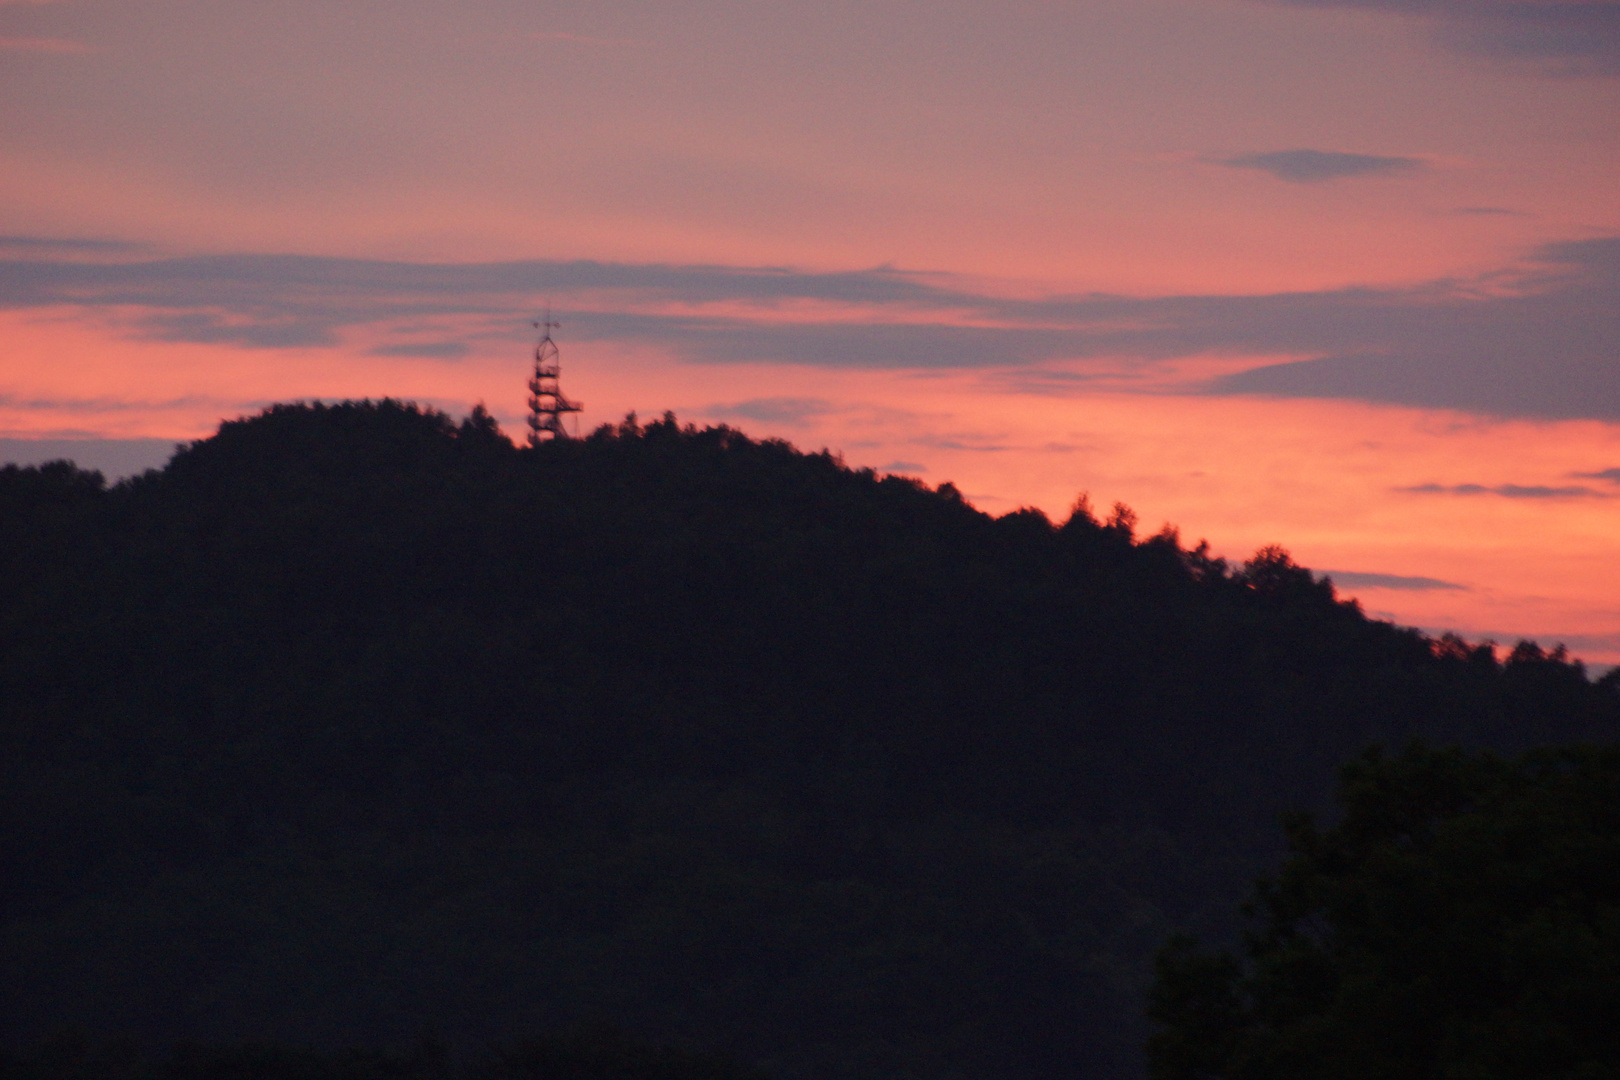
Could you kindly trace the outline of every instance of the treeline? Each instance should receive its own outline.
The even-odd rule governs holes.
[[[1280,856],[1279,812],[1325,806],[1335,769],[1373,743],[1398,748],[1412,738],[1502,749],[1614,738],[1620,713],[1616,682],[1526,643],[1507,654],[1370,620],[1274,547],[1234,566],[1168,531],[1143,538],[1123,506],[1100,520],[1083,501],[1062,524],[1029,509],[993,519],[940,489],[721,429],[629,421],[583,438],[519,450],[479,411],[464,420],[384,402],[277,407],[181,449],[165,469],[113,486],[63,464],[0,473],[0,1040],[21,1048],[61,1028],[159,1041],[280,1040],[322,1047],[407,1045],[427,1033],[464,1048],[589,1022],[732,1053],[783,1080],[800,1077],[1129,1077],[1141,1074],[1144,1000],[1154,948],[1179,929],[1223,941],[1252,879]]]

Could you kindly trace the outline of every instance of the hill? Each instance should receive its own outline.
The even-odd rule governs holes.
[[[1507,656],[1372,620],[1274,547],[1235,567],[1169,532],[1138,538],[1127,508],[1099,521],[1084,503],[1061,525],[1030,509],[992,519],[957,495],[731,431],[629,420],[583,439],[518,450],[481,411],[462,421],[389,402],[276,407],[179,450],[166,468],[112,487],[65,464],[0,472],[0,1041],[19,1047],[63,1027],[156,1041],[276,1039],[319,1046],[403,1046],[427,1035],[464,1049],[580,1023],[614,1023],[641,1036],[733,1052],[780,1079],[1138,1077],[1152,950],[1178,929],[1221,940],[1252,879],[1280,856],[1279,812],[1324,806],[1338,765],[1371,744],[1427,740],[1503,749],[1615,737],[1620,721],[1616,682],[1527,644]]]

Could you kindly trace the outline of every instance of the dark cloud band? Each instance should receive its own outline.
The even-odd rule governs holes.
[[[541,261],[471,264],[423,264],[312,257],[244,255],[115,262],[46,257],[0,261],[0,306],[18,308],[68,305],[136,313],[130,331],[149,338],[274,349],[338,344],[346,331],[371,326],[386,340],[372,350],[381,355],[454,360],[480,339],[505,342],[538,300],[549,295],[570,309],[569,332],[575,339],[647,344],[701,363],[765,362],[833,367],[998,369],[1030,393],[1073,394],[1098,385],[1187,392],[1361,399],[1502,415],[1620,420],[1620,237],[1547,246],[1488,291],[1449,281],[1412,288],[1362,288],[1253,296],[1217,295],[1137,298],[1098,294],[1007,300],[943,275],[911,275],[888,269],[808,274],[784,269]],[[1169,361],[1212,355],[1300,356],[1201,383],[1147,378]],[[811,320],[795,313],[807,302],[822,304],[825,313]]]
[[[174,441],[159,439],[46,439],[0,438],[0,464],[38,465],[52,460],[69,460],[81,468],[101,471],[110,481],[164,466],[176,447]]]
[[[1452,50],[1534,65],[1554,75],[1620,76],[1620,4],[1611,0],[1279,0],[1291,6],[1355,8],[1380,11],[1425,19],[1436,42]]]

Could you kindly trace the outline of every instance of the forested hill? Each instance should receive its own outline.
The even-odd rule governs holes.
[[[1176,929],[1220,937],[1254,876],[1277,859],[1279,811],[1324,804],[1337,766],[1369,744],[1424,739],[1501,747],[1614,738],[1620,726],[1617,684],[1526,645],[1507,658],[1371,620],[1274,548],[1237,568],[1166,533],[1138,539],[1123,507],[1101,522],[1083,506],[1061,525],[1034,511],[987,517],[956,495],[725,430],[627,422],[576,440],[517,450],[480,411],[465,421],[389,402],[277,407],[180,450],[166,469],[111,487],[66,465],[0,470],[0,890],[0,1042],[17,1048],[60,1028],[158,1041],[272,1039],[318,1046],[400,1046],[426,1035],[463,1049],[583,1022],[612,1022],[637,1035],[735,1052],[778,1078],[1128,1078],[1140,1075],[1143,993],[1152,950]]]

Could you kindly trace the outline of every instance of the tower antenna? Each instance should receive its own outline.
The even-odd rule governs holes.
[[[559,387],[560,365],[559,350],[552,337],[551,330],[560,328],[560,323],[553,320],[548,303],[544,317],[531,323],[542,334],[535,348],[533,374],[528,384],[530,392],[528,425],[530,429],[528,440],[530,447],[539,446],[542,442],[566,439],[568,435],[562,423],[562,414],[582,412],[583,405],[564,396]]]

